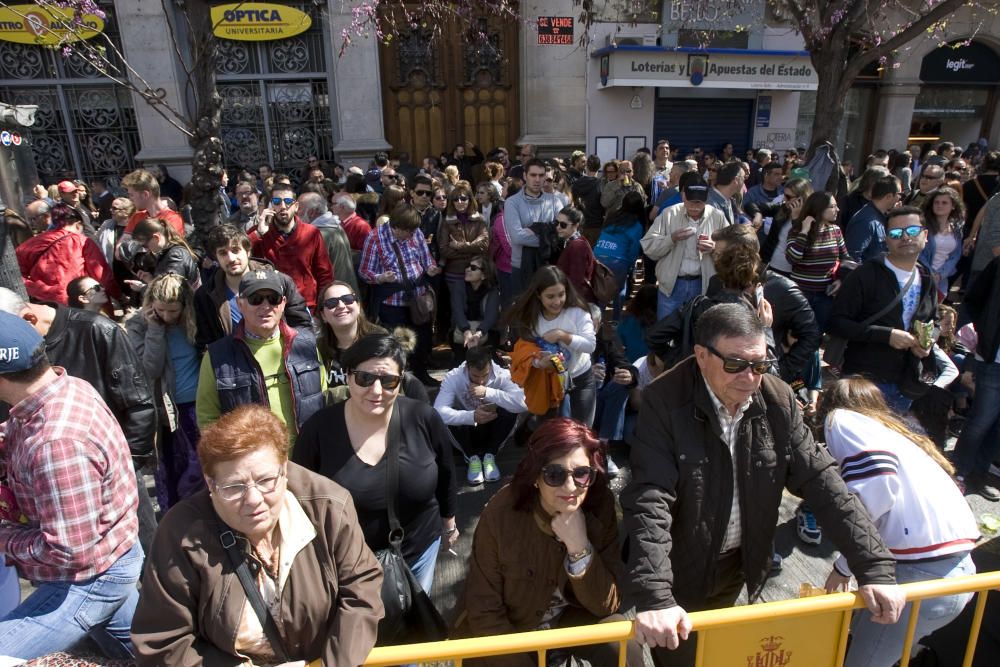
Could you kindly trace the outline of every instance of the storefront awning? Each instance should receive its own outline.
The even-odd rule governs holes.
[[[617,86],[711,88],[781,90],[816,90],[818,80],[807,51],[775,51],[676,47],[622,45],[602,48],[593,52],[592,57],[601,59],[601,88]]]

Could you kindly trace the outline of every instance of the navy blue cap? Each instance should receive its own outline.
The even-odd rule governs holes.
[[[45,354],[44,339],[29,323],[20,317],[9,313],[0,311],[0,374],[17,372],[32,369]]]

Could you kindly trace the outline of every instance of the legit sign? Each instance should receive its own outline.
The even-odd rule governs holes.
[[[74,11],[70,9],[30,4],[23,5],[11,5],[0,8],[0,40],[17,43],[47,46],[52,46],[90,39],[103,31],[106,22],[100,17],[93,14],[83,14],[78,22],[74,17]]]
[[[572,45],[574,42],[573,36],[574,30],[574,17],[538,17],[537,21],[538,37],[538,44],[543,45]]]
[[[213,6],[211,13],[214,35],[224,39],[244,41],[267,41],[283,39],[297,35],[311,28],[311,16],[295,8],[276,4],[247,2]]]

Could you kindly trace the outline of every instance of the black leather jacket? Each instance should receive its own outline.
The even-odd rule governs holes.
[[[773,320],[771,328],[775,342],[775,350],[779,357],[779,373],[781,378],[789,383],[801,377],[802,373],[812,354],[819,349],[822,337],[814,312],[800,288],[789,278],[768,270],[765,274],[763,289],[765,298],[772,307]],[[789,333],[797,339],[787,352],[783,352],[782,342]]]
[[[143,458],[153,454],[157,418],[155,401],[141,362],[124,330],[109,319],[101,315],[78,309],[48,303],[56,310],[55,318],[45,338],[46,352],[50,363],[64,367],[69,375],[88,381],[102,397],[121,426],[134,458]]]

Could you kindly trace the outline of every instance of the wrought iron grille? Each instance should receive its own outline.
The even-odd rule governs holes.
[[[109,82],[77,52],[65,58],[58,49],[0,41],[0,100],[12,104],[38,104],[35,124],[25,132],[31,147],[40,178],[46,185],[67,177],[90,178],[103,175],[113,183],[136,166],[134,157],[140,149],[139,133],[130,94]],[[113,4],[109,1],[100,3],[106,14],[104,35],[119,48],[121,43]],[[107,49],[113,66],[119,66],[112,49]]]

